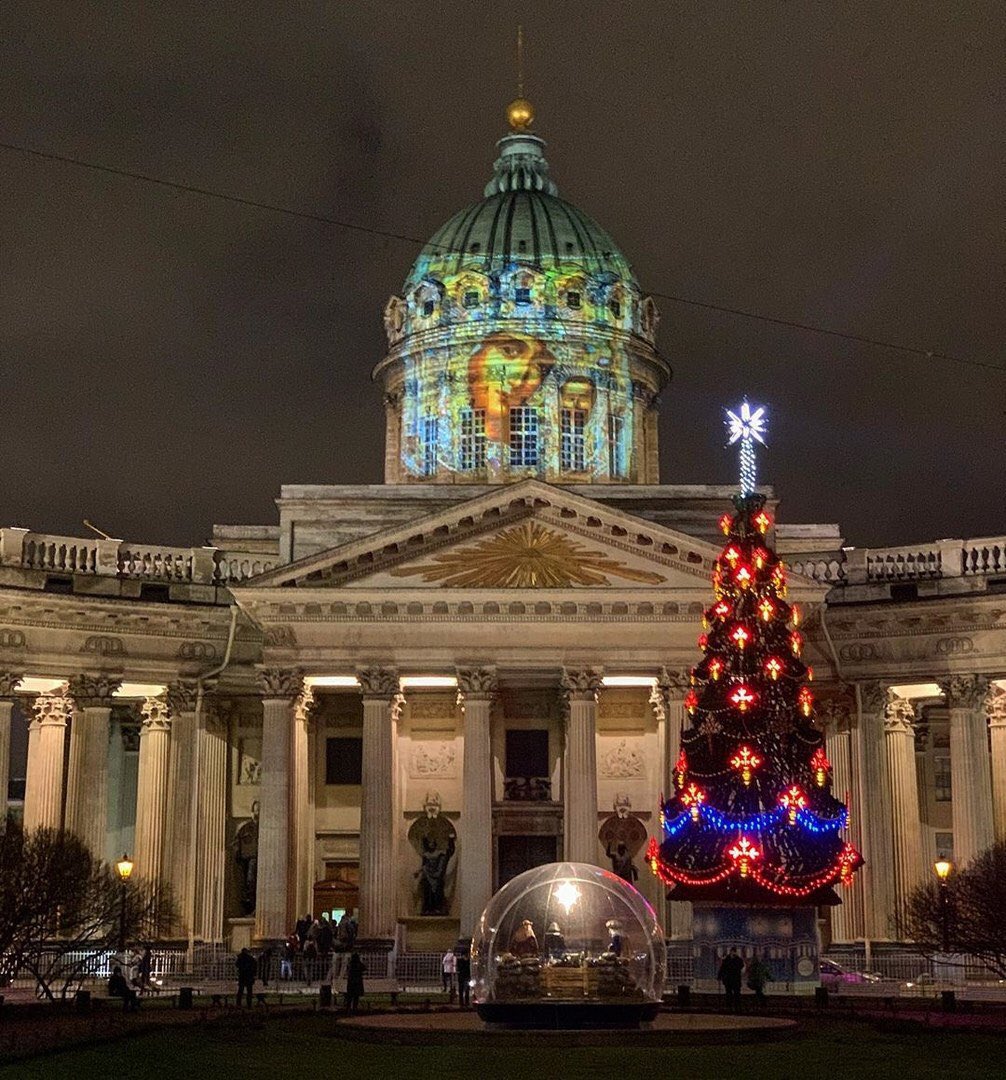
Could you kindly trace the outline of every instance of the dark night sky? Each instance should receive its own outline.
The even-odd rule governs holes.
[[[513,86],[512,38],[518,17],[526,24],[528,89],[560,191],[609,229],[649,289],[1002,364],[1001,7],[997,2],[752,2],[479,4],[471,3],[74,4],[34,2],[5,8],[0,45],[1,140],[423,238],[482,192]],[[383,354],[382,306],[409,270],[414,246],[0,150],[3,500],[0,523],[80,535],[83,516],[124,539],[201,543],[213,522],[273,522],[280,483],[376,482],[381,479],[383,412],[368,373]],[[745,392],[773,412],[763,474],[783,498],[783,521],[840,521],[850,543],[872,544],[1004,533],[1005,379],[1001,375],[662,301],[661,347],[676,371],[663,405],[662,468],[665,483],[730,482],[735,459],[723,449],[722,408]]]

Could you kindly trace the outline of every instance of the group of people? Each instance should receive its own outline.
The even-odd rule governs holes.
[[[151,947],[147,946],[141,955],[129,951],[121,958],[121,962],[115,964],[109,977],[107,990],[110,997],[121,998],[125,1011],[135,1011],[139,1009],[139,999],[141,995],[149,993],[154,989],[152,982],[153,959]]]
[[[718,980],[723,984],[728,1004],[732,1011],[739,1010],[743,982],[754,992],[757,1003],[761,1005],[765,1003],[765,989],[768,982],[772,981],[771,971],[765,962],[754,950],[746,962],[738,953],[737,949],[732,947],[722,961],[718,973]]]
[[[468,1007],[470,1002],[471,963],[469,951],[465,950],[456,953],[453,949],[448,949],[443,955],[441,964],[442,970],[442,983],[444,992],[449,993],[451,1003],[455,998],[455,981],[459,1007]]]
[[[355,915],[345,911],[336,925],[323,913],[318,919],[306,914],[298,920],[281,948],[279,970],[279,979],[285,981],[299,979],[309,984],[316,979],[332,979],[341,976],[344,959],[352,952],[358,933],[358,925]],[[266,985],[271,970],[263,972],[263,981]],[[268,959],[270,969],[273,957],[270,949]]]

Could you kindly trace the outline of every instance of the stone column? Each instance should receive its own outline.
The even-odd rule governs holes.
[[[283,941],[293,928],[288,903],[291,862],[295,862],[291,846],[290,811],[290,773],[293,721],[293,704],[303,691],[303,676],[300,670],[266,669],[259,674],[263,701],[263,721],[256,901],[256,938],[267,941]]]
[[[564,671],[560,681],[568,700],[568,713],[564,769],[564,785],[565,861],[599,864],[597,779],[596,768],[596,727],[597,695],[601,685],[601,673],[594,670]]]
[[[985,704],[990,681],[982,675],[952,675],[939,683],[950,712],[950,743],[954,858],[959,868],[963,867],[994,842],[994,826],[990,762]]]
[[[121,684],[118,679],[105,676],[77,675],[68,679],[68,694],[75,710],[71,721],[66,809],[66,829],[80,838],[97,859],[108,860],[108,764],[112,696]]]
[[[859,872],[863,879],[862,888],[864,903],[864,936],[872,941],[892,939],[893,933],[894,898],[893,881],[894,868],[890,779],[885,740],[886,689],[880,682],[870,681],[857,684],[858,710],[857,724],[851,734],[856,803],[860,817],[860,833],[865,864]]]
[[[490,731],[490,719],[492,700],[497,687],[495,672],[487,667],[457,670],[458,686],[464,709],[464,742],[463,765],[462,830],[458,860],[460,891],[460,938],[471,938],[492,892],[492,786],[493,782]]]
[[[999,688],[992,688],[987,703],[991,749],[991,773],[993,796],[993,810],[996,841],[1006,840],[1006,690]]]
[[[224,890],[226,859],[227,787],[227,725],[220,716],[216,701],[204,697],[200,723],[196,733],[199,742],[198,765],[198,819],[195,842],[195,899],[193,932],[196,939],[205,942],[218,942],[222,940],[224,909]]]
[[[8,672],[0,672],[0,828],[2,828],[7,815],[8,805],[8,791],[10,776],[10,750],[12,713],[16,697],[16,690],[23,676]]]
[[[906,900],[911,890],[926,878],[916,769],[914,711],[911,702],[891,694],[887,705],[885,731],[892,792],[895,892],[895,907],[900,939],[906,939],[903,930]]]
[[[393,670],[372,667],[357,672],[363,701],[362,800],[360,834],[360,896],[361,904],[360,935],[365,938],[389,940],[395,937],[397,917],[396,907],[394,826],[397,803],[394,765],[398,704],[400,699],[398,676]]]
[[[57,691],[38,695],[33,705],[35,716],[29,725],[26,782],[23,822],[26,831],[45,827],[59,829],[62,824],[64,765],[64,751],[67,722],[72,710],[72,702],[65,694],[65,687]]]
[[[687,669],[673,670],[662,668],[650,699],[656,717],[663,730],[663,745],[661,779],[661,796],[665,801],[674,790],[674,770],[681,747],[681,735],[685,722],[683,699],[690,685],[690,674]],[[658,883],[661,899],[661,914],[667,935],[671,940],[682,941],[692,940],[693,908],[691,902],[667,900],[666,887]],[[659,815],[655,820],[652,832],[659,844],[661,840]],[[649,872],[641,867],[641,872]]]
[[[195,853],[192,835],[193,820],[192,803],[196,781],[195,758],[197,681],[183,678],[167,686],[166,702],[171,720],[167,797],[171,812],[168,817],[164,847],[162,876],[170,888],[176,906],[177,916],[174,932],[180,937],[187,937],[192,913],[192,894]]]
[[[862,811],[854,786],[854,765],[852,757],[852,703],[845,695],[823,701],[818,712],[825,724],[826,736],[826,754],[832,766],[831,790],[834,797],[849,804],[849,838],[860,851],[862,847]],[[861,874],[856,874],[849,885],[836,890],[842,901],[841,905],[830,908],[832,941],[836,943],[850,943],[863,939],[863,900]]]
[[[311,735],[318,703],[309,687],[295,702],[291,767],[291,814],[296,864],[290,891],[290,902],[295,913],[300,915],[313,909],[315,828],[314,805],[314,786],[311,782],[311,769],[313,761],[310,751]]]
[[[157,884],[163,879],[164,869],[165,840],[167,825],[167,800],[171,722],[167,702],[164,697],[150,697],[145,700],[141,708],[143,718],[140,730],[136,809],[135,848],[133,855],[136,876]]]

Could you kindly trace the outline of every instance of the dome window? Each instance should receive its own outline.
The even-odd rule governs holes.
[[[565,245],[565,249],[567,254],[574,254],[574,243],[568,240]]]
[[[566,303],[568,308],[572,310],[577,310],[581,308],[581,293],[578,291],[571,291],[566,294]]]
[[[465,290],[463,297],[463,306],[468,309],[474,308],[479,305],[480,295],[477,289]]]
[[[476,241],[472,241],[469,247],[469,251],[472,253],[479,253],[481,247],[480,242]]]
[[[615,299],[610,302],[610,309],[613,317],[620,318],[622,310],[620,300]]]
[[[518,304],[527,304],[531,303],[531,289],[527,287],[518,287],[515,291],[515,302]]]
[[[435,308],[435,301],[431,299],[428,299],[422,302],[422,312],[424,316],[429,316],[433,315]]]
[[[519,253],[525,253],[527,249],[527,243],[525,239],[519,239],[517,245],[517,249]]]

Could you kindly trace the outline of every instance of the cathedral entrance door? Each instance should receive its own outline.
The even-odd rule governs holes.
[[[497,839],[497,890],[514,877],[525,871],[557,860],[557,837],[553,835],[500,835]]]

